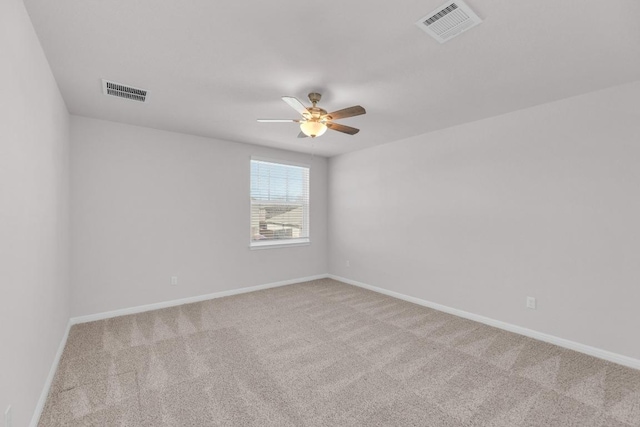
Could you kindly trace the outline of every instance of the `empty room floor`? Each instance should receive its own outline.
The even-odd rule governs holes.
[[[39,426],[251,426],[581,426],[640,426],[640,372],[562,348],[329,279],[324,279],[73,326],[40,421]]]

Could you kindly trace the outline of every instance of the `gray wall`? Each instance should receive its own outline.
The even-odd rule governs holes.
[[[71,116],[72,168],[72,313],[77,316],[321,274],[327,273],[326,215],[327,197],[327,162],[325,158],[175,133],[75,116]],[[311,246],[250,250],[249,160],[252,155],[311,164],[310,186],[311,198]],[[170,286],[170,276],[179,276],[179,286]]]
[[[329,242],[330,272],[343,277],[640,359],[640,311],[637,306],[640,296],[640,119],[640,82],[629,84],[496,117],[332,158],[329,165]],[[525,309],[525,296],[538,298],[538,311]]]
[[[0,272],[2,279],[0,307],[0,413],[4,421],[4,412],[8,405],[13,405],[13,426],[25,426],[29,423],[63,335],[69,316],[69,256],[68,233],[69,229],[68,124],[67,110],[21,0],[3,0],[0,4],[0,79],[3,83],[0,98]]]

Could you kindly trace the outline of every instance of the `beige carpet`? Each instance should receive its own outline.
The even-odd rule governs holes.
[[[424,426],[640,426],[640,372],[460,318],[327,279],[73,326],[39,426]]]

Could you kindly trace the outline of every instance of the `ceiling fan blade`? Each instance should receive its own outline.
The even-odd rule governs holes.
[[[258,122],[263,122],[267,123],[271,122],[273,123],[280,122],[284,123],[285,122],[289,123],[290,122],[295,122],[297,123],[301,121],[302,120],[292,119],[257,119]]]
[[[308,137],[307,135],[302,132],[300,132],[297,137],[300,138],[304,138]]]
[[[303,117],[308,117],[310,114],[307,108],[296,98],[295,97],[283,96],[282,99],[284,101],[295,110],[299,112]]]
[[[366,110],[361,106],[357,105],[326,114],[325,117],[329,120],[333,120],[351,117],[366,114]]]
[[[356,135],[359,131],[359,129],[335,123],[327,123],[326,125],[329,129],[337,131],[351,135]]]

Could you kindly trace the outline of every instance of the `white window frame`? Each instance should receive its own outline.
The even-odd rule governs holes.
[[[249,163],[249,244],[250,250],[255,250],[281,248],[291,247],[306,246],[310,245],[311,241],[311,222],[310,224],[311,198],[310,190],[311,184],[311,165],[309,164],[285,160],[262,157],[255,156],[251,156]],[[303,167],[308,169],[308,176],[309,174],[307,193],[308,197],[307,210],[304,220],[307,225],[308,237],[304,238],[276,240],[254,241],[251,233],[252,221],[252,210],[253,202],[251,199],[251,161],[260,161],[284,165]]]

